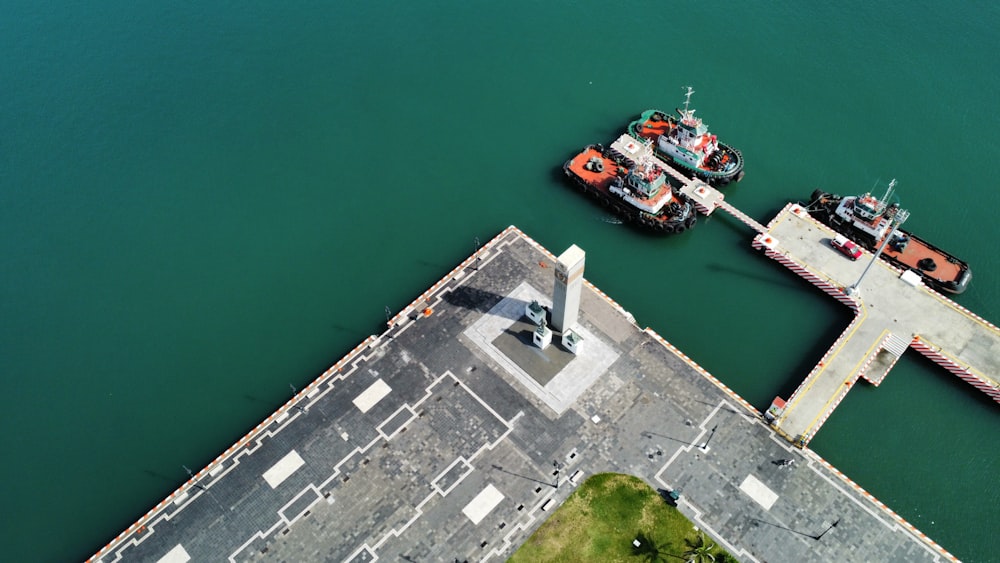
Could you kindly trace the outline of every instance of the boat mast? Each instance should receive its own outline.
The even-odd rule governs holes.
[[[888,198],[889,198],[896,183],[896,179],[892,179],[889,184],[886,193],[883,197],[881,201],[884,203],[888,203]]]
[[[694,91],[691,86],[687,86],[686,99],[684,105],[685,105],[684,112],[684,117],[688,117],[690,115],[689,104],[690,98]]]

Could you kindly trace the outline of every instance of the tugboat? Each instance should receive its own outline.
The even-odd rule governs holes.
[[[655,233],[667,234],[684,232],[695,224],[697,217],[693,204],[667,181],[667,173],[655,163],[651,147],[627,136],[623,136],[631,145],[626,148],[634,157],[627,157],[614,148],[606,148],[599,144],[590,145],[563,165],[563,169],[566,175],[575,181],[579,188],[623,220]]]
[[[961,294],[968,286],[972,277],[969,265],[921,238],[899,229],[893,230],[909,213],[899,208],[898,203],[887,204],[896,182],[892,179],[884,197],[878,198],[869,193],[858,196],[843,197],[818,190],[813,192],[811,201],[804,206],[810,215],[873,252],[885,243],[880,257],[897,268],[912,271],[920,276],[925,284],[936,290],[953,294]]]
[[[688,86],[683,110],[676,109],[680,119],[658,110],[647,110],[640,115],[639,119],[631,122],[628,127],[628,133],[638,140],[649,139],[655,142],[656,154],[669,164],[686,175],[696,177],[714,186],[721,186],[742,180],[744,173],[744,161],[740,151],[718,141],[717,136],[711,133],[701,119],[694,116],[695,110],[689,108],[691,95],[695,92]]]

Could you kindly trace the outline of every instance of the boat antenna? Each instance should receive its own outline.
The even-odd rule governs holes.
[[[689,112],[689,104],[690,98],[694,91],[691,86],[687,86],[686,98],[685,103],[685,111],[684,109],[685,117]]]

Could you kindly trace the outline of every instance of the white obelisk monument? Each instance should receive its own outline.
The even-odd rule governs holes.
[[[559,256],[555,268],[555,279],[553,295],[552,327],[559,332],[563,332],[573,327],[577,322],[580,303],[585,257],[585,252],[575,245],[573,245]]]

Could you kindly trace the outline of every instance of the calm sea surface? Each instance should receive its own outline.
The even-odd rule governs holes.
[[[2,560],[69,561],[87,558],[188,478],[183,465],[197,471],[366,336],[381,331],[385,306],[397,311],[503,227],[514,223],[556,253],[575,242],[588,252],[588,278],[762,410],[776,394],[787,396],[848,322],[846,310],[749,248],[750,230],[723,215],[702,222],[684,237],[650,238],[609,222],[600,209],[568,189],[557,168],[583,144],[609,141],[643,108],[676,108],[687,84],[695,87],[694,106],[720,138],[744,150],[747,176],[726,198],[765,223],[786,201],[804,198],[816,187],[853,194],[898,177],[900,202],[912,212],[906,227],[971,262],[975,281],[958,301],[993,322],[1000,322],[1000,261],[996,261],[1000,108],[1000,10],[995,2],[840,2],[816,7],[804,2],[674,4],[655,2],[297,2],[87,2],[10,0],[0,7],[0,340]],[[859,384],[812,442],[812,448],[958,557],[974,562],[997,557],[1000,521],[1000,407],[911,351],[878,389]]]

